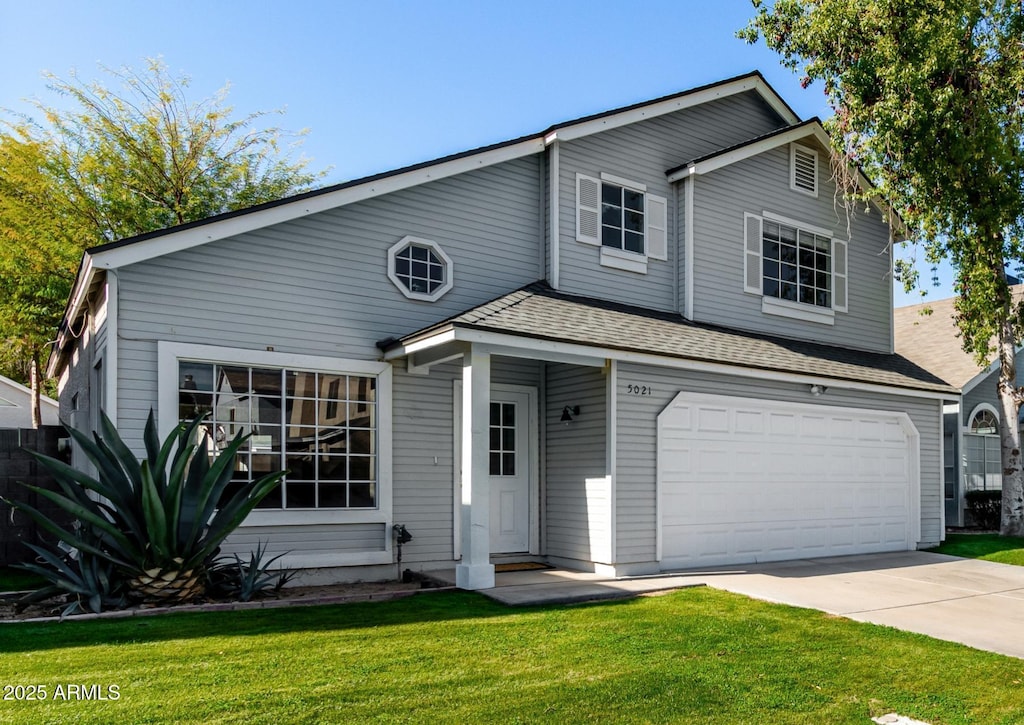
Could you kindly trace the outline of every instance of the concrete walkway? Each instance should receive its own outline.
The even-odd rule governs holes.
[[[897,552],[881,554],[812,559],[678,572],[656,576],[613,579],[594,574],[556,570],[544,570],[497,573],[495,588],[483,591],[486,596],[509,605],[555,604],[628,597],[662,590],[704,585],[768,601],[819,610],[853,619],[885,625],[1024,659],[1024,567],[1013,566],[923,552]],[[453,571],[432,573],[436,578],[455,580]]]

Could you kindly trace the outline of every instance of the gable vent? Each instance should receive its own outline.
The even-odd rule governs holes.
[[[817,151],[801,146],[795,145],[792,148],[792,188],[817,195]]]

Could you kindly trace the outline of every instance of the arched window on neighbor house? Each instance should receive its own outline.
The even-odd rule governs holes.
[[[982,403],[973,410],[964,437],[965,487],[967,491],[976,490],[1001,490],[1001,463],[998,413],[990,404]]]

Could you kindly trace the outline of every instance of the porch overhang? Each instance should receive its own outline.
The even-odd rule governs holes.
[[[491,355],[599,367],[615,361],[763,379],[942,400],[959,397],[959,391],[900,355],[867,352],[690,322],[677,314],[658,312],[558,292],[540,281],[412,334],[379,343],[385,360],[393,363],[405,358],[410,371],[426,375],[432,365],[462,357],[470,350],[485,350]]]

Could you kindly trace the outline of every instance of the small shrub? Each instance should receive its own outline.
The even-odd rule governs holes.
[[[266,548],[262,542],[258,542],[256,550],[250,553],[249,562],[244,562],[237,554],[233,555],[233,560],[226,559],[217,561],[210,571],[211,588],[233,599],[246,602],[256,596],[265,594],[268,590],[278,592],[295,576],[296,572],[283,569],[270,570],[271,565],[285,554],[278,554],[265,561]]]
[[[966,507],[975,525],[987,530],[999,530],[1001,521],[1002,499],[1002,492],[989,490],[966,491],[965,497]]]

